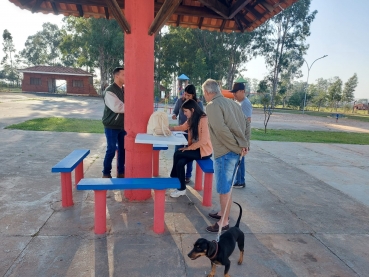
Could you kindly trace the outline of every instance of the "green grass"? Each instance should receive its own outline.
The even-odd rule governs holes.
[[[327,143],[359,144],[364,145],[369,145],[369,134],[359,133],[337,132],[315,131],[293,130],[285,130],[267,129],[267,133],[265,134],[263,129],[252,129],[251,136],[251,140],[270,141],[299,142]]]
[[[337,113],[339,113],[343,114],[345,118],[361,121],[365,122],[369,122],[369,115],[365,114],[358,114],[346,113],[338,111]],[[337,112],[331,112],[305,111],[305,114],[312,116],[326,117],[330,117],[332,115],[330,114],[334,114]],[[283,113],[302,114],[302,111],[297,110],[281,109],[275,109],[274,112],[277,113],[279,113],[277,112]]]
[[[6,129],[16,129],[23,130],[42,131],[65,132],[93,133],[104,133],[104,128],[102,124],[101,120],[77,119],[71,118],[67,118],[51,117],[49,118],[41,118],[29,120],[18,124],[11,125],[6,127]]]
[[[282,130],[268,129],[266,135],[263,129],[252,129],[251,140],[270,141],[299,142],[332,143],[355,144],[369,145],[369,134],[356,133],[336,132],[314,131],[288,130]],[[77,119],[52,117],[50,118],[42,118],[29,120],[19,124],[10,125],[5,129],[16,129],[23,130],[42,131],[65,132],[96,133],[104,134],[104,128],[100,120]]]

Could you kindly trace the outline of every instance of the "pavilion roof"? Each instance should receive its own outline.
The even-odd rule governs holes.
[[[80,76],[92,76],[92,74],[88,72],[78,68],[74,68],[59,66],[34,66],[32,67],[25,68],[23,69],[19,69],[20,72],[27,73],[51,74],[69,75]]]
[[[226,32],[239,31],[237,32],[251,31],[272,17],[299,0],[151,0],[156,2],[154,7],[155,18],[147,33],[151,35],[155,33],[165,24],[168,25],[202,29],[205,30]],[[124,15],[125,0],[16,0],[8,0],[23,9],[27,9],[36,12],[60,14],[68,16],[104,18],[116,18],[123,30],[130,34],[130,27]]]

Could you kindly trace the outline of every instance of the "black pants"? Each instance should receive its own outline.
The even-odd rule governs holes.
[[[179,178],[181,184],[181,188],[178,190],[184,190],[186,189],[185,178],[185,165],[188,163],[194,161],[192,160],[208,159],[212,156],[211,155],[201,158],[200,152],[200,148],[195,150],[191,150],[183,151],[179,150],[174,153],[173,162],[173,166],[171,172],[170,177],[177,178]]]

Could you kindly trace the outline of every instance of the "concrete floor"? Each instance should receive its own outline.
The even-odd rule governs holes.
[[[215,222],[206,214],[218,210],[218,194],[213,190],[213,208],[201,207],[202,193],[192,189],[193,183],[188,186],[188,196],[196,205],[190,205],[187,196],[176,199],[166,198],[165,233],[159,236],[152,231],[153,215],[153,201],[129,202],[123,198],[121,191],[109,191],[107,201],[107,235],[93,235],[94,209],[93,192],[73,191],[75,206],[62,209],[60,194],[60,175],[51,173],[51,167],[73,150],[79,148],[87,148],[92,151],[85,161],[85,177],[100,177],[105,145],[104,135],[98,134],[38,132],[2,129],[7,125],[42,116],[65,116],[100,119],[102,111],[102,99],[85,97],[45,97],[20,94],[0,94],[0,188],[3,192],[0,196],[0,276],[181,276],[185,277],[206,276],[210,270],[210,262],[206,257],[193,261],[186,257],[198,237],[214,240],[216,235],[205,232],[205,227]],[[332,144],[269,142],[252,141],[252,147],[247,159],[247,185],[245,189],[234,190],[232,198],[243,206],[243,215],[240,226],[245,235],[245,255],[243,265],[237,265],[238,249],[232,254],[230,276],[256,276],[254,277],[287,276],[369,276],[369,169],[369,146]],[[168,151],[160,151],[160,175],[167,176],[171,166],[174,147],[170,147]],[[239,209],[233,205],[231,213],[231,226],[235,223]],[[223,267],[218,267],[216,276],[223,276]]]

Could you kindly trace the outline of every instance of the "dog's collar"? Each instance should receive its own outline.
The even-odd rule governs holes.
[[[218,250],[218,245],[217,241],[214,240],[211,242],[215,243],[216,247],[216,249],[214,255],[211,257],[209,257],[210,260],[214,259],[216,257]]]

